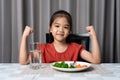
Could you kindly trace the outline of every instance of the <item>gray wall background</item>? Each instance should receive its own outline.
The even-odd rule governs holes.
[[[28,42],[34,41],[38,41],[42,43],[45,43],[46,39],[45,37],[45,33],[48,32],[49,22],[51,14],[57,10],[62,9],[67,11],[71,13],[73,20],[73,33],[86,33],[85,27],[89,25],[93,25],[95,29],[98,39],[100,45],[102,62],[120,62],[120,0],[0,0],[0,62],[4,63],[18,62],[19,53],[19,49],[22,35],[24,29],[26,25],[28,25],[34,28],[36,32],[30,36]]]

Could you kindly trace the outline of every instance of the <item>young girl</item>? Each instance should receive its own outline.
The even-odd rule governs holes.
[[[83,59],[89,62],[94,63],[100,63],[100,52],[98,43],[95,32],[93,28],[93,26],[87,26],[86,29],[88,32],[91,38],[92,44],[92,51],[90,52],[85,50],[83,46],[83,45],[78,44],[73,42],[69,43],[66,42],[66,40],[71,31],[72,27],[72,20],[71,15],[67,12],[63,10],[58,10],[60,11],[55,12],[51,17],[50,23],[49,30],[52,35],[54,39],[52,43],[40,44],[38,45],[42,53],[42,62],[45,63],[49,63],[57,61],[76,61],[79,55],[82,59]],[[27,38],[33,31],[33,29],[27,26],[26,26],[25,30],[24,30],[21,43],[20,50],[19,60],[20,64],[28,64],[29,62],[27,48],[27,43],[26,45]]]

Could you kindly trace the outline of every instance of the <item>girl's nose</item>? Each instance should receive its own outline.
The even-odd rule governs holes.
[[[63,32],[63,27],[61,27],[60,26],[59,31]]]

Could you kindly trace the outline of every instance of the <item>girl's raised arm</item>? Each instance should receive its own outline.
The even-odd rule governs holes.
[[[33,29],[28,26],[26,26],[24,31],[23,34],[20,47],[19,59],[19,63],[22,64],[28,64],[29,60],[28,62],[28,58],[27,45],[27,39],[29,35],[33,32]]]
[[[96,63],[94,64],[100,63],[101,60],[100,53],[99,45],[97,39],[96,34],[94,30],[93,26],[90,26],[86,27],[86,28],[90,36],[92,43],[92,51],[91,52],[84,50],[81,52],[81,57],[86,60],[92,63]]]

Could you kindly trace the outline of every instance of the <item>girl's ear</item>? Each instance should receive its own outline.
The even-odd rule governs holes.
[[[71,32],[73,31],[69,31],[69,34],[73,33]]]
[[[49,32],[52,32],[50,26],[48,28]]]

